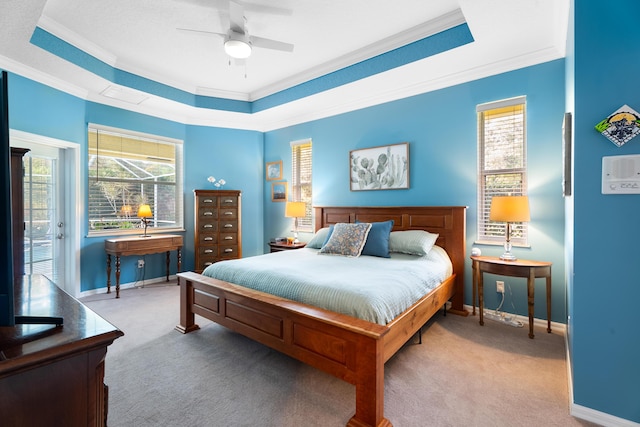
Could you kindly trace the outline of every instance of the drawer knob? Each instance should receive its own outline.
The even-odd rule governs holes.
[[[225,253],[229,253],[233,252],[233,249],[228,248],[224,250]]]
[[[233,228],[233,224],[226,224],[225,223],[224,228]]]
[[[213,225],[211,224],[204,224],[204,226],[202,227],[207,228],[213,228]]]
[[[213,241],[213,237],[209,236],[208,236],[203,239],[206,241]]]
[[[213,250],[211,249],[206,249],[204,252],[204,253],[209,254],[213,252]]]
[[[203,265],[208,266],[212,265],[212,262],[207,262]]]
[[[204,198],[203,203],[213,203],[213,199],[205,199]]]
[[[233,203],[233,199],[227,199],[226,198],[225,203]]]
[[[231,211],[227,211],[223,214],[226,215],[233,215],[233,212]]]
[[[233,240],[233,237],[231,236],[226,236],[225,235],[224,240]]]

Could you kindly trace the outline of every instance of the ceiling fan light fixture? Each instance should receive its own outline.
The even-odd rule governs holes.
[[[252,49],[250,43],[242,40],[229,39],[225,41],[224,46],[225,52],[231,57],[237,59],[244,59],[248,58],[251,54]]]

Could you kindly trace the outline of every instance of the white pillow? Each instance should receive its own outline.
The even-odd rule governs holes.
[[[409,230],[405,231],[395,231],[390,233],[389,242],[389,251],[421,256],[428,254],[435,243],[439,235],[422,230]]]

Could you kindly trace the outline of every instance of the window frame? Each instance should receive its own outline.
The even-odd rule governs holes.
[[[506,223],[490,221],[489,216],[492,196],[497,195],[528,195],[527,140],[527,110],[526,95],[481,104],[476,107],[478,132],[478,170],[477,193],[477,235],[475,244],[504,245]],[[512,116],[516,122],[521,115],[521,129],[518,129],[518,135],[505,131],[501,136],[521,141],[521,163],[520,167],[485,168],[487,155],[486,136],[487,113],[492,113],[498,115],[500,110],[504,110],[512,107],[517,110],[521,108],[521,112],[514,112]],[[528,222],[512,223],[511,242],[513,246],[529,247],[528,235],[529,237]],[[495,188],[491,190],[486,186],[490,179],[497,183],[501,177],[506,181],[515,184],[504,189]],[[517,178],[510,179],[509,175],[519,176],[520,182],[516,184]],[[519,126],[513,125],[514,129]]]
[[[312,186],[312,144],[312,139],[311,138],[300,140],[290,142],[292,167],[291,178],[291,184],[289,196],[291,201],[302,201],[306,203],[306,208],[305,217],[298,218],[297,226],[298,232],[314,232],[313,227]],[[305,170],[305,166],[308,166],[309,170]],[[308,150],[308,152],[303,152],[300,150]]]
[[[92,132],[108,134],[113,136],[136,140],[145,143],[155,143],[173,146],[175,156],[173,161],[175,180],[164,184],[153,185],[153,187],[161,186],[166,187],[175,187],[172,193],[176,197],[172,215],[171,224],[167,226],[157,225],[162,222],[156,218],[167,217],[159,212],[160,198],[154,195],[151,199],[156,202],[151,206],[153,214],[149,224],[156,225],[147,227],[147,234],[184,231],[184,196],[183,185],[184,181],[183,172],[184,168],[183,145],[182,140],[102,125],[91,123],[87,124],[87,182],[87,216],[86,220],[88,237],[119,235],[140,235],[143,229],[140,220],[134,211],[128,216],[129,222],[134,224],[133,228],[118,228],[96,229],[92,226],[92,222],[100,221],[92,217],[91,191],[92,179],[96,179],[91,173],[92,155],[94,160],[100,153],[92,154],[92,148],[90,144],[90,136]],[[122,150],[120,159],[129,160],[136,156],[134,150]],[[104,181],[118,181],[113,179],[105,179]]]

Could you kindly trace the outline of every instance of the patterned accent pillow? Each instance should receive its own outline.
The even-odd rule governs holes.
[[[340,255],[350,257],[359,257],[364,246],[371,227],[371,223],[337,223],[334,227],[333,231],[329,239],[324,246],[320,249],[319,254],[323,254]]]
[[[421,256],[428,254],[439,236],[438,234],[431,233],[421,230],[408,230],[406,231],[398,231],[390,233],[389,244],[389,251]]]

